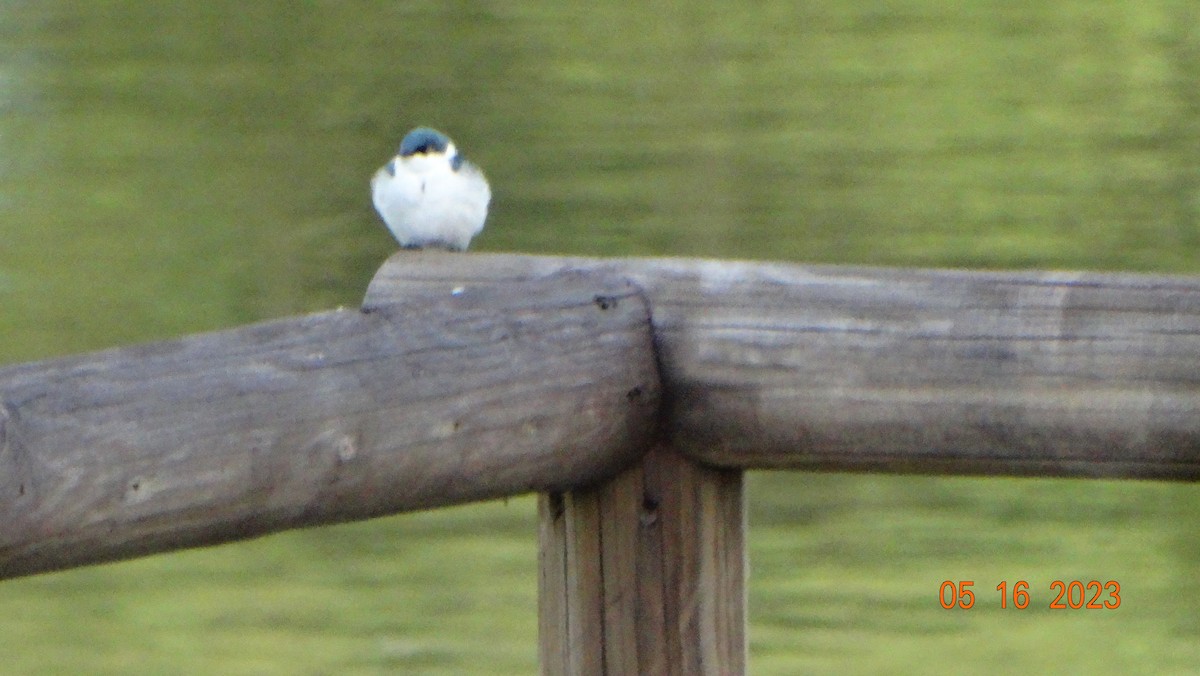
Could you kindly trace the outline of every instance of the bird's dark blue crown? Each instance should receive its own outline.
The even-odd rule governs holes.
[[[433,152],[445,152],[450,142],[447,136],[436,130],[426,127],[419,127],[410,131],[403,139],[399,148],[399,156],[406,157],[416,154],[425,154]]]

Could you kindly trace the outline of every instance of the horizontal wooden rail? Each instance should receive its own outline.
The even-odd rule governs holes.
[[[723,467],[1133,478],[1200,479],[1200,278],[1065,272],[984,272],[863,268],[676,259],[606,260],[527,256],[426,254],[394,258],[372,281],[365,303],[383,304],[421,289],[517,284],[569,271],[604,271],[634,280],[650,300],[665,394],[664,423],[673,447],[697,461]]]
[[[240,538],[280,530],[540,490],[571,490],[594,484],[635,463],[655,440],[693,462],[718,467],[1200,479],[1200,279],[1087,273],[902,270],[673,259],[611,260],[401,251],[379,270],[359,311],[330,312],[160,343],[0,369],[0,578]]]
[[[416,292],[358,311],[335,311],[158,343],[0,369],[0,578],[248,537],[285,529],[592,483],[633,464],[649,447],[658,409],[659,392],[647,307],[639,292],[622,279],[597,272],[545,277],[523,284]]]

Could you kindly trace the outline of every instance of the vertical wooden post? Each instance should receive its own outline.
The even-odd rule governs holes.
[[[670,446],[658,446],[634,467],[601,485],[567,493],[542,494],[539,499],[539,638],[542,674],[744,674],[746,662],[745,521],[742,471],[709,468],[685,459]]]

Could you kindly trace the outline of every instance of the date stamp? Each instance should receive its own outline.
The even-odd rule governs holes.
[[[1050,583],[1046,596],[1049,602],[1047,607],[1052,610],[1114,610],[1121,605],[1121,585],[1115,580],[1104,581],[1055,580]],[[972,609],[976,602],[975,582],[971,580],[947,580],[942,582],[939,591],[939,601],[943,609]],[[999,607],[1003,609],[1014,608],[1020,610],[1029,608],[1031,601],[1028,581],[1019,580],[1011,584],[1006,580],[994,586],[999,595]]]

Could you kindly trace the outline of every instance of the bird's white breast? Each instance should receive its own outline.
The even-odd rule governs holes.
[[[490,197],[490,189],[482,173],[468,162],[463,161],[455,171],[448,158],[454,154],[452,146],[447,154],[398,156],[375,174],[371,182],[374,205],[387,226],[403,247],[444,246],[455,249],[466,249],[471,239],[483,229]]]

